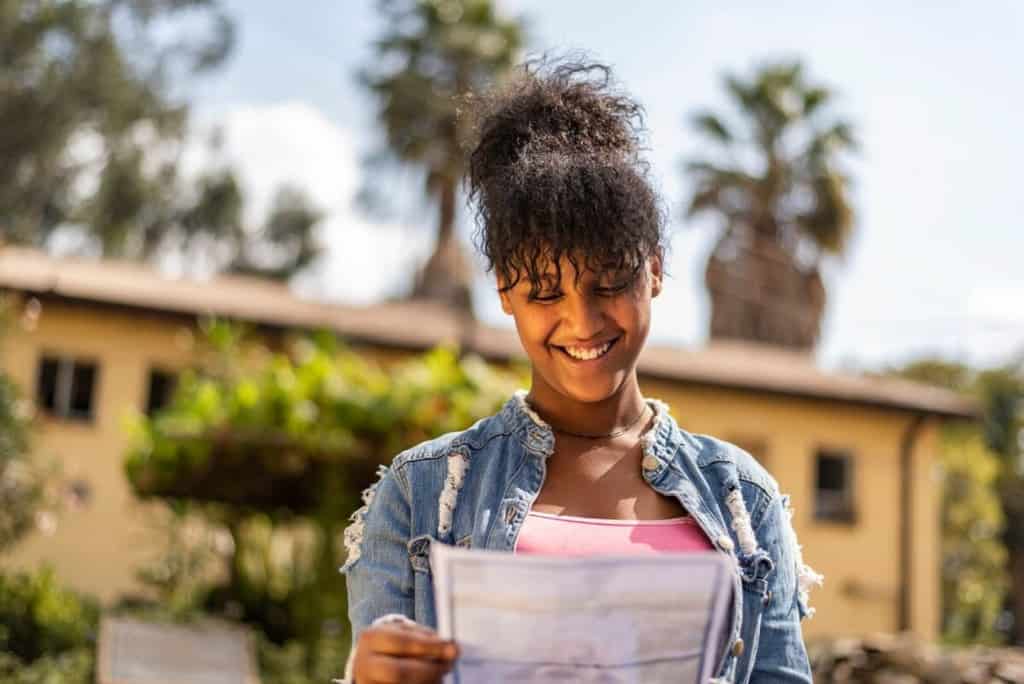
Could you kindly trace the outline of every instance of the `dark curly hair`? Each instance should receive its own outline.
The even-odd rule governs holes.
[[[561,278],[558,264],[564,254],[575,269],[577,282],[583,270],[630,272],[635,279],[649,257],[665,252],[665,210],[649,179],[649,166],[640,153],[644,127],[642,106],[614,87],[609,66],[588,61],[544,58],[523,64],[510,82],[469,100],[474,118],[474,140],[469,157],[467,184],[478,226],[473,240],[493,271],[511,287],[527,277],[534,293],[539,292],[545,267],[552,264]]]

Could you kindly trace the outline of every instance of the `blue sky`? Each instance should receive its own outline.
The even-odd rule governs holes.
[[[802,57],[811,75],[838,91],[837,110],[856,124],[863,151],[847,165],[856,182],[857,234],[846,261],[828,268],[829,311],[818,356],[823,365],[876,367],[931,352],[984,364],[999,362],[1024,349],[1024,200],[1017,169],[1024,147],[1019,121],[1024,110],[1024,2],[934,3],[929,9],[894,8],[891,3],[753,2],[730,3],[647,1],[626,4],[601,0],[498,0],[503,11],[528,19],[531,51],[581,49],[614,66],[617,79],[646,106],[653,175],[674,215],[671,279],[654,307],[651,342],[691,346],[704,344],[707,304],[701,285],[703,265],[713,238],[713,223],[684,224],[679,208],[689,186],[679,170],[682,158],[701,153],[700,142],[686,129],[686,113],[725,104],[719,80],[723,72],[747,73],[758,61]],[[198,136],[214,122],[226,127],[226,157],[238,165],[258,211],[278,182],[303,184],[329,213],[323,232],[332,252],[323,267],[300,284],[303,293],[366,304],[408,288],[412,268],[429,253],[433,215],[418,203],[411,173],[380,180],[402,208],[391,217],[372,219],[352,209],[352,197],[364,179],[360,159],[380,144],[371,102],[352,76],[371,56],[369,44],[380,28],[371,0],[308,0],[302,3],[233,0],[227,4],[239,22],[239,48],[224,71],[191,86]],[[509,325],[484,274],[476,290],[477,316],[494,324]],[[472,228],[464,215],[461,229],[466,236]]]

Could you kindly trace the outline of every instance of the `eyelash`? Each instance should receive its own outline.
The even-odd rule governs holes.
[[[595,292],[602,296],[614,296],[625,290],[629,284],[622,284],[605,288],[595,288]],[[561,294],[544,297],[530,295],[529,301],[544,304],[549,304],[554,302],[561,298]]]

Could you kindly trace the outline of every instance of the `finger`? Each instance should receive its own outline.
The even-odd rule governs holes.
[[[375,654],[371,654],[366,658],[364,667],[361,675],[370,682],[382,684],[438,684],[451,668],[453,663]]]
[[[425,658],[448,661],[455,659],[458,654],[458,650],[454,642],[441,639],[433,632],[425,633],[408,630],[380,628],[366,631],[362,636],[360,647],[375,653],[397,656]]]
[[[422,624],[409,620],[403,620],[390,623],[384,623],[388,626],[399,630],[413,632],[429,636],[438,637],[436,631]]]

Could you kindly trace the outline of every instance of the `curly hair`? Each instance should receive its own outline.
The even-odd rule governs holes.
[[[487,261],[488,271],[495,271],[509,289],[526,277],[537,294],[547,265],[553,265],[560,280],[561,256],[567,257],[579,277],[584,270],[630,272],[635,279],[649,257],[664,253],[666,214],[649,178],[649,166],[640,153],[644,127],[642,106],[614,87],[609,66],[580,60],[551,61],[546,58],[524,63],[508,83],[472,99],[475,137],[469,157],[467,184],[477,223],[474,243]]]

